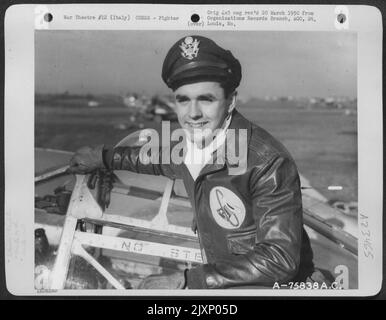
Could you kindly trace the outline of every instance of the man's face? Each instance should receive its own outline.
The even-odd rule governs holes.
[[[174,91],[176,106],[175,110],[177,114],[179,123],[183,129],[187,130],[191,140],[197,143],[201,143],[210,137],[213,131],[221,127],[227,115],[231,101],[231,97],[226,98],[224,90],[218,82],[200,82],[198,83],[183,85]]]

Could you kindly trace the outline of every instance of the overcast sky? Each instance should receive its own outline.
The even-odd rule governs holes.
[[[37,31],[35,37],[36,93],[54,93],[67,91],[71,93],[114,94],[123,94],[129,92],[142,92],[150,94],[170,92],[160,77],[163,60],[169,48],[179,39],[192,33],[185,31]],[[229,32],[195,32],[210,38],[221,46],[229,50],[241,61],[243,77],[239,89],[240,95],[247,97],[282,96],[343,96],[356,97],[356,34],[343,32]]]

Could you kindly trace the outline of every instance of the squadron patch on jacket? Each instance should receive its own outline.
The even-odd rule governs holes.
[[[235,229],[240,227],[245,218],[245,207],[243,203],[239,197],[229,189],[219,186],[213,188],[210,192],[210,206],[212,214],[216,222],[222,227],[228,229]]]

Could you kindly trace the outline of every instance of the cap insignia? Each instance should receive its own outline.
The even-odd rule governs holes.
[[[196,39],[194,39],[191,37],[186,37],[179,47],[181,48],[181,55],[185,58],[191,60],[196,57],[197,57],[199,49],[198,46],[200,42]]]

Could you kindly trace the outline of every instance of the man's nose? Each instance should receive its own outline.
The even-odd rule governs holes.
[[[192,102],[189,109],[189,117],[193,119],[201,118],[202,117],[202,113],[200,107],[196,101],[192,101]]]

